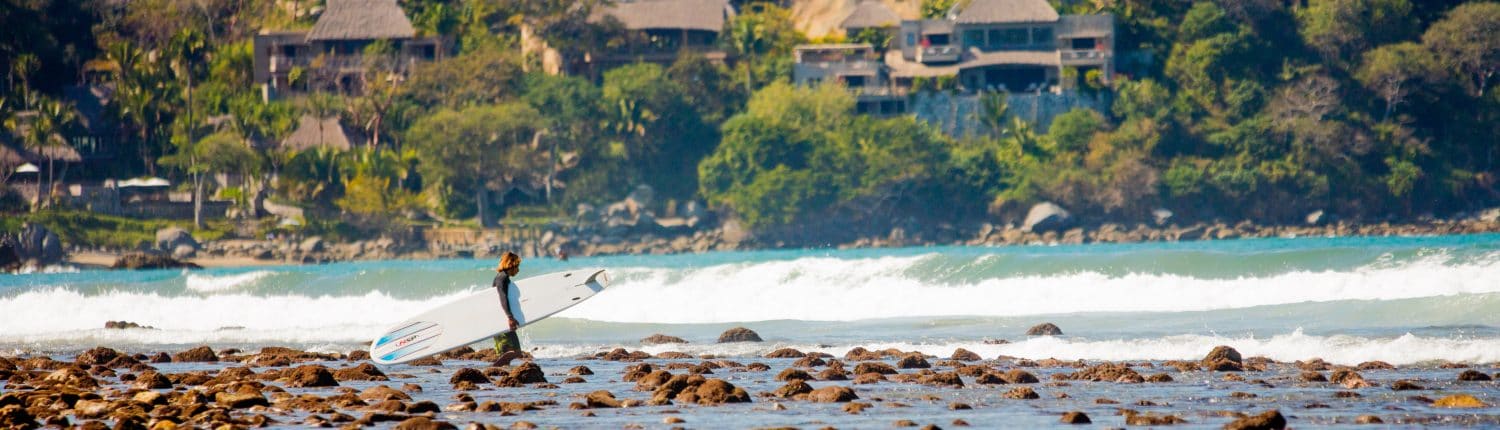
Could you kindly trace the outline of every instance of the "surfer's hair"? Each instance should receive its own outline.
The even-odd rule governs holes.
[[[518,267],[521,261],[519,256],[512,252],[505,252],[502,256],[497,267],[497,272],[503,272]]]

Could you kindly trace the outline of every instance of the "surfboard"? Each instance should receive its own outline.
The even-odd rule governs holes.
[[[404,363],[438,354],[510,331],[503,307],[495,290],[487,287],[452,302],[434,308],[394,325],[372,341],[370,348],[371,360],[382,365]],[[584,301],[606,288],[610,281],[604,269],[594,268],[553,273],[512,281],[508,294],[513,315],[522,327],[539,321]]]

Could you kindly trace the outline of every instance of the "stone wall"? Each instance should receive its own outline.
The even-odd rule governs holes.
[[[910,110],[919,119],[936,125],[944,132],[952,136],[976,135],[989,132],[981,119],[984,114],[979,94],[959,94],[951,92],[935,92],[925,91],[911,95]],[[1083,107],[1105,112],[1108,107],[1102,96],[1094,96],[1076,91],[1066,91],[1058,94],[1048,92],[1036,93],[1009,93],[1007,99],[1009,107],[1008,117],[1017,117],[1032,123],[1038,133],[1045,133],[1053,118],[1076,108]]]

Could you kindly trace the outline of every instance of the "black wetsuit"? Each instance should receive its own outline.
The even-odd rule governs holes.
[[[508,319],[513,317],[513,315],[508,298],[508,291],[511,285],[510,275],[507,272],[501,271],[495,277],[492,283],[498,294],[500,301]],[[495,337],[497,353],[508,351],[520,351],[520,342],[515,331],[513,330]]]

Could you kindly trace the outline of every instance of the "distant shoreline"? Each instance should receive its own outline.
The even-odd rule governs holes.
[[[455,247],[439,245],[416,249],[357,252],[349,249],[367,249],[366,241],[332,244],[314,252],[293,251],[274,258],[257,258],[252,253],[267,255],[265,249],[286,248],[286,243],[264,241],[233,240],[234,247],[224,246],[231,241],[209,241],[203,245],[205,252],[196,257],[183,260],[207,268],[276,266],[354,261],[395,260],[428,260],[462,258],[491,258],[494,250],[516,249],[528,257],[547,256],[533,250],[550,249],[557,243],[568,243],[571,256],[656,255],[729,251],[811,248],[855,249],[933,246],[1004,246],[1176,242],[1262,238],[1435,236],[1494,233],[1500,232],[1500,222],[1479,220],[1400,224],[1383,223],[1369,224],[1336,223],[1320,226],[1265,226],[1247,223],[1149,227],[1141,223],[1131,228],[1113,223],[1036,233],[1005,226],[981,225],[978,230],[966,234],[954,231],[906,232],[899,229],[884,237],[864,237],[836,244],[794,243],[772,238],[738,237],[722,228],[674,237],[640,236],[636,238],[594,242],[588,238],[573,239],[559,234],[547,243],[525,243],[487,247]],[[69,254],[64,264],[82,269],[107,269],[126,251],[84,251]]]

